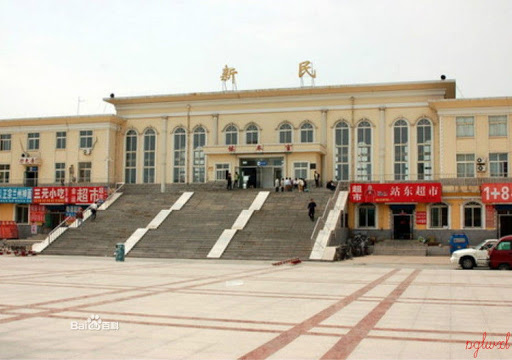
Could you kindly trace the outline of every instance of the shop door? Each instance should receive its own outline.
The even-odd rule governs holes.
[[[26,186],[33,187],[38,185],[38,167],[36,166],[34,167],[27,167],[25,172],[24,175],[24,186]]]
[[[402,215],[394,215],[393,224],[393,229],[394,239],[411,239],[411,215],[406,214],[404,215],[400,214]]]
[[[499,227],[500,225],[499,232],[499,237],[502,237],[508,235],[512,235],[512,215],[499,215]]]

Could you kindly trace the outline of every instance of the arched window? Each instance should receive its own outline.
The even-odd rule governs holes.
[[[156,135],[154,129],[147,129],[144,134],[144,155],[143,178],[143,183],[155,183],[155,161],[156,139]]]
[[[225,133],[225,144],[228,145],[237,145],[238,143],[238,130],[234,125],[230,125],[226,128]]]
[[[432,131],[432,126],[429,120],[425,119],[421,119],[417,125],[417,137],[418,157],[417,168],[418,180],[432,180],[432,156],[433,152]]]
[[[464,228],[481,228],[483,223],[482,218],[482,207],[479,203],[475,202],[468,202],[464,207]]]
[[[349,181],[349,129],[348,125],[344,122],[340,122],[336,124],[335,131],[335,179],[338,181]]]
[[[393,138],[394,142],[394,180],[407,180],[409,171],[408,166],[408,128],[406,120],[399,120],[395,122],[393,129],[395,131],[393,132],[394,136]]]
[[[246,132],[246,144],[258,144],[258,129],[255,125],[251,125],[247,127]]]
[[[186,131],[182,128],[177,128],[174,133],[174,145],[173,178],[173,183],[186,183]]]
[[[372,131],[371,124],[367,121],[363,121],[358,124],[357,130],[357,180],[370,181],[372,176]]]
[[[206,132],[203,127],[199,127],[195,129],[193,136],[193,182],[205,182],[205,157],[203,147],[206,143]]]
[[[126,133],[125,146],[125,183],[129,183],[133,184],[137,182],[136,174],[137,152],[137,134],[135,130],[130,130]]]
[[[308,123],[304,123],[301,127],[300,129],[301,139],[301,143],[312,143],[314,138],[313,133],[313,128],[312,124]]]
[[[287,144],[292,143],[292,126],[289,124],[282,124],[279,129],[279,143],[283,144]]]
[[[448,228],[448,221],[449,217],[448,214],[449,210],[448,206],[444,203],[435,203],[430,206],[430,228]]]
[[[361,228],[375,228],[376,226],[376,208],[374,204],[366,203],[364,203],[359,206],[358,207],[358,227]]]

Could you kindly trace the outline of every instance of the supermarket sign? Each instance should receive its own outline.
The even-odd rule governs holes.
[[[487,184],[482,184],[481,189],[482,203],[512,203],[512,183],[489,183]]]
[[[34,187],[33,190],[32,203],[37,204],[90,204],[95,202],[100,199],[105,200],[107,197],[107,187]]]
[[[349,198],[351,202],[358,203],[368,202],[369,203],[382,203],[395,202],[406,203],[410,202],[419,203],[441,202],[442,187],[440,183],[355,183],[350,185],[350,193]]]

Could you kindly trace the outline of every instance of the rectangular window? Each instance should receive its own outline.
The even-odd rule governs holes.
[[[497,116],[490,116],[488,117],[489,125],[489,136],[507,136],[507,116],[505,115],[501,115]]]
[[[443,228],[448,227],[448,207],[445,205],[433,205],[431,208],[430,228]]]
[[[0,164],[0,183],[9,183],[10,173],[10,165],[8,164]]]
[[[470,177],[475,177],[475,155],[473,154],[458,154],[456,155],[457,165],[457,177],[459,178]]]
[[[215,166],[216,171],[216,175],[215,179],[218,180],[226,180],[226,172],[229,172],[230,170],[230,165],[227,163],[223,163],[219,164],[216,164],[216,168]]]
[[[11,135],[9,134],[3,134],[1,135],[0,136],[0,151],[10,151],[11,149]]]
[[[93,142],[93,132],[92,130],[89,130],[85,131],[80,131],[80,149],[88,149],[92,148]]]
[[[65,163],[55,163],[55,183],[59,183],[63,184],[65,180]]]
[[[79,162],[78,167],[78,182],[91,182],[91,162]]]
[[[16,223],[27,224],[28,224],[29,216],[29,206],[27,205],[16,205],[16,213],[15,217]]]
[[[56,135],[56,149],[66,149],[66,132],[57,132]]]
[[[508,177],[508,153],[492,153],[489,155],[490,175],[492,177]]]
[[[358,227],[361,228],[374,228],[375,226],[375,208],[372,204],[371,206],[360,206],[358,210]]]
[[[298,179],[300,178],[307,179],[308,179],[308,170],[309,166],[308,162],[295,162],[294,165],[294,177]]]
[[[468,116],[466,117],[456,117],[456,136],[459,137],[474,137],[474,117],[472,116]]]
[[[28,133],[28,140],[27,149],[30,150],[38,150],[39,148],[39,142],[40,134],[38,133]]]

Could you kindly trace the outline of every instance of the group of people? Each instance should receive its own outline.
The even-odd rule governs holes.
[[[302,178],[297,178],[293,179],[288,177],[286,178],[281,178],[283,179],[276,178],[274,184],[275,188],[275,192],[279,192],[280,189],[281,191],[282,192],[287,191],[291,191],[294,189],[298,189],[299,192],[308,191],[309,191],[307,187],[308,186],[306,180]]]
[[[233,190],[233,179],[232,174],[228,171],[226,174],[227,186],[227,190]],[[234,181],[234,187],[239,187],[239,176],[238,172],[235,172]]]

